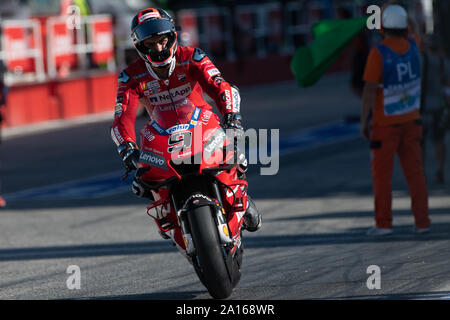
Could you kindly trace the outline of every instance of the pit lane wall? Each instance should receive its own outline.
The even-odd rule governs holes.
[[[112,118],[115,99],[117,76],[114,72],[83,77],[52,81],[33,84],[18,84],[10,87],[6,107],[4,111],[5,120],[3,124],[4,127],[12,127],[25,125],[54,120],[69,119],[90,114],[102,113],[110,111]]]

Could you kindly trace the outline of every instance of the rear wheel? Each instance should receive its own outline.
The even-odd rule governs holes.
[[[233,289],[233,285],[228,274],[224,257],[225,252],[220,242],[216,225],[210,206],[203,206],[194,209],[188,213],[188,220],[190,225],[191,233],[200,267],[195,271],[201,274],[200,278],[202,282],[208,290],[212,297],[219,299],[224,299],[230,296]]]

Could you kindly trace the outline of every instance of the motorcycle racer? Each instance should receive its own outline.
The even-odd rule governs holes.
[[[224,80],[220,72],[214,65],[204,51],[198,48],[179,46],[177,40],[177,32],[174,21],[168,13],[162,9],[148,8],[139,12],[133,19],[131,23],[131,36],[134,46],[140,57],[127,66],[119,75],[114,119],[111,131],[112,139],[117,146],[119,154],[127,170],[136,170],[140,153],[136,143],[135,126],[136,112],[140,101],[151,115],[154,107],[176,102],[188,98],[200,108],[212,110],[211,106],[203,99],[203,90],[213,99],[223,119],[222,124],[225,129],[235,129],[237,136],[243,131],[242,120],[240,113],[240,97],[238,89]],[[244,216],[244,228],[251,232],[257,231],[261,226],[261,216],[252,200],[248,197],[248,208]],[[139,197],[152,197],[151,193],[135,179],[132,186],[133,193]],[[245,160],[240,162],[239,170],[244,178],[247,169]]]

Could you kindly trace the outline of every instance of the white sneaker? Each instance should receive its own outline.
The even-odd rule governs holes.
[[[373,236],[381,236],[388,235],[393,233],[393,231],[392,229],[380,228],[374,227],[372,227],[367,230],[366,235]]]
[[[428,233],[430,232],[430,228],[429,227],[427,228],[419,228],[413,227],[413,233],[419,234],[423,234]]]

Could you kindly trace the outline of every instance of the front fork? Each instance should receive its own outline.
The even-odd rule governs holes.
[[[212,185],[213,186],[212,191],[216,201],[211,200],[207,197],[201,197],[202,201],[195,206],[192,202],[192,196],[188,199],[181,209],[177,208],[175,199],[172,193],[171,198],[172,204],[177,216],[184,241],[187,255],[191,256],[195,253],[195,249],[191,234],[187,217],[188,208],[204,206],[208,206],[212,207],[215,214],[214,216],[220,241],[223,246],[233,246],[234,242],[227,222],[225,218],[226,214],[222,204],[220,190],[216,181],[214,181]]]
[[[216,211],[216,221],[218,229],[219,236],[222,244],[226,246],[232,245],[234,241],[231,234],[230,229],[227,222],[225,218],[226,217],[226,213],[223,206],[221,193],[217,181],[214,181],[212,184],[214,196],[217,201],[216,208],[215,213]]]

